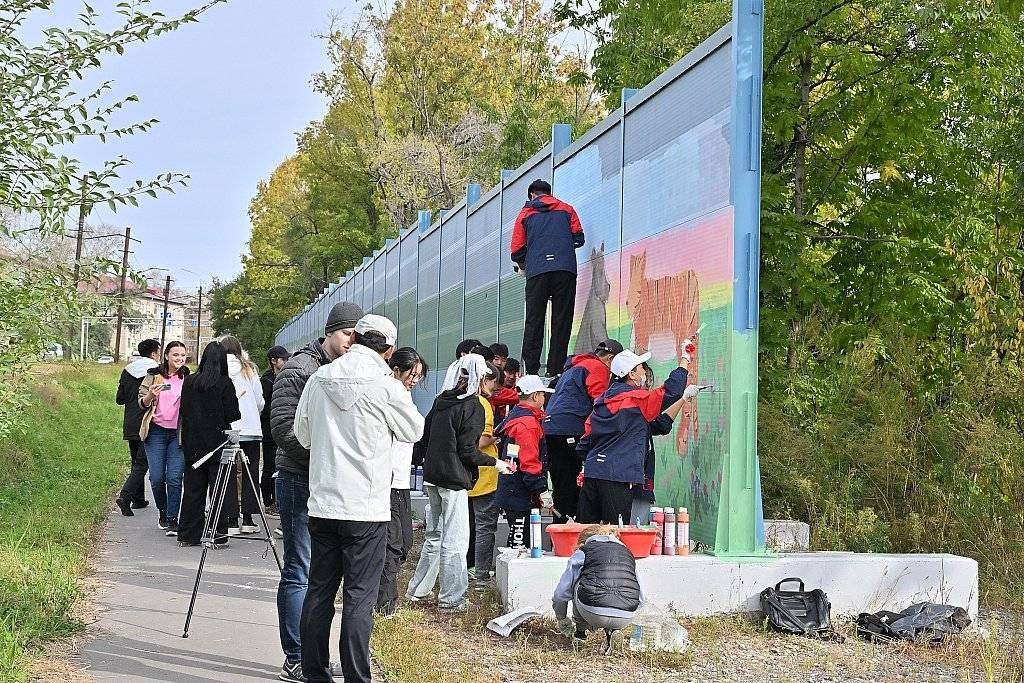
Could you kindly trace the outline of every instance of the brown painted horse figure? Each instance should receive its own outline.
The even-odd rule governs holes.
[[[673,336],[677,362],[681,356],[686,340],[697,332],[699,325],[699,284],[697,274],[694,270],[686,270],[674,275],[648,279],[645,274],[646,264],[646,252],[630,256],[630,272],[626,303],[633,325],[633,349],[639,353],[649,350],[650,338],[657,333],[668,332]],[[691,435],[695,443],[699,436],[699,425],[696,400],[684,406],[676,437],[677,452],[685,456]],[[689,364],[688,384],[697,383],[697,352]]]
[[[591,282],[574,349],[575,354],[593,352],[597,345],[609,338],[607,323],[606,305],[610,294],[610,283],[605,270],[604,249],[604,241],[598,248],[592,249],[591,258]]]

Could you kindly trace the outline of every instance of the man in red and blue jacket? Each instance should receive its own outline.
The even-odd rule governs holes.
[[[593,353],[578,354],[570,358],[547,405],[543,425],[548,454],[548,469],[551,479],[555,523],[565,523],[569,517],[576,518],[579,493],[577,479],[583,464],[576,446],[583,435],[586,421],[593,409],[595,401],[608,389],[610,382],[610,366],[614,357],[624,349],[617,340],[609,339],[600,343]]]
[[[494,503],[504,513],[509,526],[508,548],[530,547],[528,518],[532,507],[540,507],[539,495],[548,489],[544,465],[546,458],[544,435],[541,423],[544,417],[543,409],[547,395],[552,391],[537,375],[527,375],[518,380],[517,385],[520,401],[494,432],[502,438],[499,459],[515,461],[510,473],[500,474]]]
[[[554,376],[562,370],[567,354],[575,302],[577,267],[575,249],[584,246],[585,240],[583,229],[575,210],[572,206],[551,196],[551,184],[542,180],[534,180],[528,188],[528,200],[516,219],[510,246],[511,258],[526,275],[526,310],[522,352],[526,374],[538,374],[547,305],[551,302],[551,334],[546,368],[548,376]]]
[[[636,487],[644,487],[646,480],[646,463],[651,435],[651,425],[663,412],[682,398],[686,389],[689,354],[684,353],[677,368],[672,371],[661,388],[647,389],[647,361],[652,357],[650,353],[638,355],[627,349],[616,356],[611,365],[612,383],[608,390],[595,401],[594,409],[587,421],[579,449],[584,456],[584,480],[579,501],[579,521],[583,523],[617,523],[620,518],[628,524]]]

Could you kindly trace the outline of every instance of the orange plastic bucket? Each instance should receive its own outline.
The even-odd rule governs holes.
[[[656,532],[653,528],[649,529],[645,528],[630,527],[626,528],[620,528],[616,530],[616,534],[621,542],[630,550],[634,558],[638,559],[647,558],[650,554]]]
[[[580,533],[589,525],[577,524],[550,524],[545,528],[551,540],[553,551],[555,556],[564,557],[568,557],[572,555],[575,549]]]

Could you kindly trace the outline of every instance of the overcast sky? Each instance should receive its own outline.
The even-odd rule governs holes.
[[[124,177],[146,179],[167,170],[191,174],[190,187],[156,199],[146,198],[138,208],[122,208],[114,216],[105,208],[96,210],[89,221],[130,227],[143,244],[136,245],[135,266],[169,268],[181,288],[193,288],[215,276],[227,279],[238,273],[250,230],[247,209],[259,180],[267,178],[274,168],[295,149],[295,134],[324,113],[327,103],[310,88],[311,75],[328,67],[323,42],[316,36],[327,29],[333,16],[351,20],[357,3],[344,0],[232,0],[203,14],[199,22],[127,50],[123,57],[110,56],[99,74],[101,80],[113,80],[116,95],[138,94],[140,100],[120,123],[154,117],[161,122],[148,133],[102,145],[82,144],[71,150],[89,168],[123,153],[135,163]],[[34,15],[31,29],[47,26],[72,26],[81,7],[81,0],[56,0],[53,11]],[[200,4],[200,0],[155,0],[151,5],[169,15]],[[89,3],[99,10],[113,5],[115,0],[94,0]]]

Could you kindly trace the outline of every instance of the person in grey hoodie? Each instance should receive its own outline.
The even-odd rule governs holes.
[[[293,354],[275,379],[270,414],[270,429],[277,445],[275,495],[280,516],[280,529],[283,535],[283,569],[277,595],[280,637],[285,660],[279,679],[303,683],[301,665],[300,616],[307,589],[311,554],[307,504],[309,497],[309,450],[298,441],[294,432],[295,413],[306,383],[319,368],[344,355],[354,340],[354,327],[363,314],[361,307],[351,302],[338,302],[331,310],[326,321],[324,338],[312,342]]]
[[[149,504],[145,496],[145,477],[148,471],[148,463],[140,435],[140,428],[144,412],[138,401],[139,387],[149,370],[158,366],[161,355],[161,345],[156,339],[145,339],[139,343],[137,348],[139,357],[127,364],[120,376],[116,398],[116,404],[124,406],[123,429],[123,437],[128,443],[131,460],[131,469],[115,501],[123,516],[134,516],[133,509],[145,508]]]

